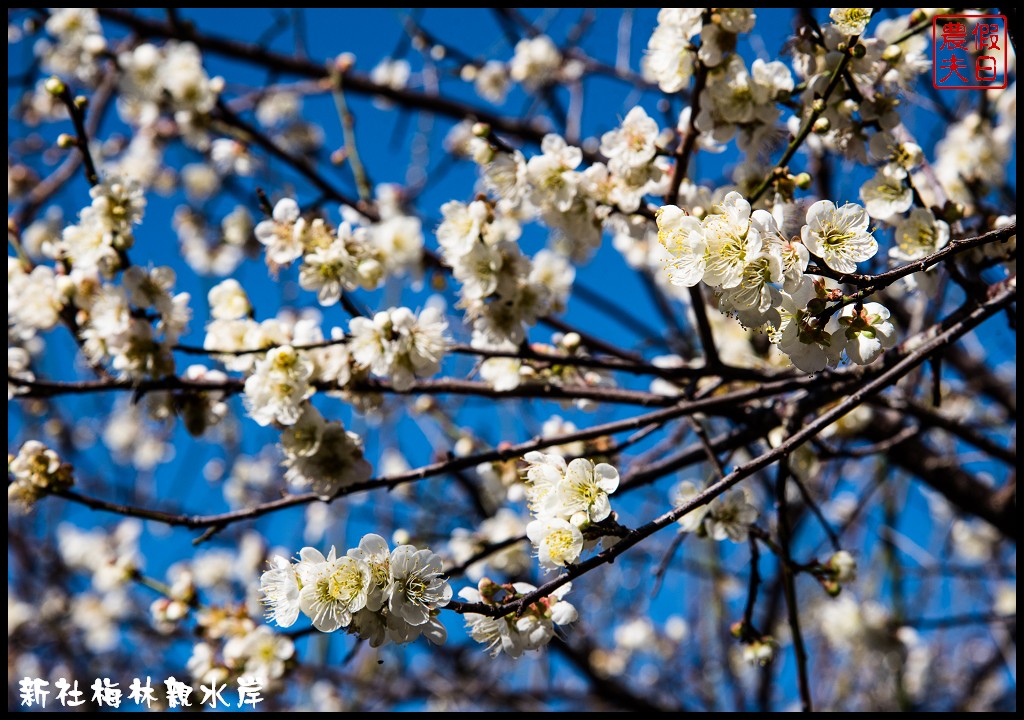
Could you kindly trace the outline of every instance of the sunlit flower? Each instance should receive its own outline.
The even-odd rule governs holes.
[[[292,563],[285,557],[278,555],[271,560],[271,568],[263,573],[261,577],[261,591],[263,595],[263,602],[266,606],[268,617],[272,618],[276,624],[282,627],[290,627],[297,619],[300,610],[298,577]]]
[[[811,253],[821,258],[833,270],[843,273],[855,273],[858,263],[869,259],[876,254],[878,247],[877,242],[868,230],[870,219],[867,212],[860,206],[850,202],[839,208],[829,200],[821,200],[813,204],[807,211],[806,222],[801,234],[803,243]]]
[[[671,256],[667,266],[669,280],[676,286],[691,287],[697,284],[703,279],[706,266],[707,247],[701,222],[674,205],[660,207],[657,213],[658,239]]]
[[[442,576],[444,566],[440,557],[428,549],[418,549],[410,545],[400,545],[391,552],[390,567],[392,580],[388,595],[388,607],[389,611],[411,625],[417,626],[428,622],[435,609],[446,606],[452,595],[452,588]]]
[[[332,632],[340,628],[348,626],[354,613],[365,607],[372,575],[369,566],[363,561],[346,556],[337,558],[333,547],[330,555],[317,563],[315,559],[306,570],[302,578],[302,586],[299,596],[300,608],[312,621],[314,627],[323,632]]]
[[[561,518],[543,517],[533,521],[527,525],[527,536],[537,549],[539,563],[546,569],[558,569],[576,561],[583,549],[583,536],[578,527]]]
[[[871,18],[873,12],[873,8],[832,8],[829,16],[832,21],[840,32],[846,35],[861,35],[864,31]]]
[[[896,344],[895,328],[889,320],[890,313],[887,308],[878,303],[870,302],[858,307],[851,305],[844,307],[838,320],[845,343],[846,353],[850,360],[861,365],[870,364],[886,349]]]

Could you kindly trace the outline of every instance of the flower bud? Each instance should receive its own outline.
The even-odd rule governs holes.
[[[882,54],[882,59],[891,64],[895,64],[902,58],[903,50],[897,45],[889,45]]]
[[[66,90],[66,85],[55,75],[48,78],[45,82],[44,87],[51,95],[58,96],[62,95]]]
[[[835,579],[838,583],[848,583],[853,581],[856,577],[856,561],[848,551],[840,551],[834,553],[825,566],[834,573]]]

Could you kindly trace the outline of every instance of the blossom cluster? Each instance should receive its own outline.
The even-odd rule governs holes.
[[[339,558],[333,546],[327,556],[312,547],[303,548],[294,562],[282,556],[274,557],[272,568],[261,575],[261,588],[269,616],[281,627],[289,627],[295,623],[300,612],[310,618],[314,627],[321,632],[332,632],[343,628],[377,648],[389,641],[399,644],[411,642],[422,635],[435,644],[443,644],[447,637],[446,630],[437,618],[438,609],[447,605],[452,595],[451,587],[443,576],[441,557],[427,549],[418,549],[411,545],[400,545],[392,550],[380,535],[367,534],[358,545]]]
[[[609,494],[614,493],[619,484],[618,470],[606,463],[596,463],[584,458],[576,458],[567,463],[561,455],[535,452],[526,453],[524,460],[527,464],[525,475],[528,502],[535,519],[527,525],[527,536],[536,548],[541,566],[548,570],[565,567],[576,562],[585,547],[594,547],[604,534],[598,527],[612,516]]]
[[[64,464],[56,452],[35,440],[29,440],[22,445],[17,454],[8,458],[8,473],[12,480],[8,485],[8,501],[27,510],[31,508],[37,500],[48,492],[70,487],[73,482],[70,465]]]
[[[497,207],[480,199],[467,204],[456,201],[447,202],[441,208],[443,220],[436,232],[445,263],[451,267],[453,276],[459,283],[460,306],[464,309],[473,331],[472,342],[475,347],[499,349],[515,349],[525,338],[525,326],[535,324],[538,318],[561,307],[565,302],[574,273],[565,259],[553,253],[542,251],[532,259],[523,253],[518,242],[521,231],[520,223]]]
[[[422,244],[422,236],[419,221],[401,213],[395,201],[381,206],[390,209],[379,224],[356,226],[357,222],[366,222],[366,218],[347,208],[342,208],[342,215],[348,219],[335,229],[320,218],[305,218],[296,201],[285,197],[274,206],[271,218],[256,224],[255,238],[266,247],[266,262],[274,270],[300,259],[299,284],[305,290],[316,291],[319,304],[326,306],[337,304],[343,292],[361,288],[367,290],[377,289],[387,274],[402,274],[418,263]]]
[[[428,307],[418,314],[405,307],[391,308],[369,317],[352,317],[347,335],[341,328],[332,328],[330,341],[325,341],[318,316],[272,318],[259,322],[252,318],[252,304],[239,282],[229,278],[209,290],[211,318],[203,345],[230,370],[247,373],[242,401],[250,417],[261,426],[273,425],[284,430],[281,443],[285,455],[286,479],[297,488],[310,488],[327,497],[345,485],[368,480],[371,470],[362,455],[362,441],[337,421],[326,422],[310,401],[318,387],[333,393],[344,392],[354,378],[364,379],[371,373],[390,379],[392,388],[401,392],[412,388],[416,379],[438,373],[447,347],[447,324],[438,308]],[[362,394],[349,397],[358,404]]]
[[[700,221],[674,204],[661,207],[657,216],[659,239],[671,256],[667,269],[672,283],[688,288],[703,282],[716,291],[721,309],[735,315],[748,327],[764,330],[799,369],[813,373],[846,357],[857,364],[869,364],[896,341],[888,310],[878,303],[842,302],[842,293],[835,294],[824,279],[805,274],[812,254],[837,273],[855,273],[858,263],[874,257],[879,247],[869,229],[870,220],[863,207],[850,202],[840,207],[825,199],[809,206],[799,237],[786,238],[780,218],[766,210],[752,210],[749,202],[733,190]]]
[[[738,488],[723,493],[707,503],[694,508],[681,517],[678,522],[681,532],[693,532],[720,542],[727,539],[737,543],[745,542],[748,538],[750,527],[756,520],[759,514],[746,488]],[[691,481],[682,481],[673,492],[673,501],[676,507],[684,506],[701,492]]]
[[[575,607],[563,599],[571,589],[571,583],[566,583],[552,593],[523,608],[522,612],[512,612],[500,617],[475,613],[465,613],[465,619],[470,636],[476,641],[486,646],[491,655],[495,657],[503,652],[513,658],[518,658],[526,651],[537,651],[546,646],[554,636],[557,626],[561,627],[576,622],[578,615]],[[521,600],[535,591],[537,587],[523,582],[500,584],[483,577],[476,588],[471,587],[463,588],[458,595],[470,603],[481,603],[495,607]]]

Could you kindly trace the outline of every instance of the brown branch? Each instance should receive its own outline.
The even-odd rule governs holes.
[[[1015,301],[1016,293],[1015,283],[1001,283],[988,301],[979,305],[966,306],[949,318],[940,331],[840,402],[799,429],[778,446],[748,462],[678,507],[634,530],[612,547],[570,568],[564,573],[516,601],[495,606],[482,603],[451,602],[448,609],[461,613],[474,613],[499,617],[522,610],[545,597],[572,580],[604,564],[613,562],[616,558],[654,533],[672,524],[692,510],[708,503],[744,479],[786,456],[872,396],[888,387],[926,361],[932,354],[941,350],[993,315],[1000,312]]]
[[[259,45],[240,42],[200,32],[187,22],[175,27],[169,23],[142,17],[131,12],[113,8],[102,8],[97,10],[102,18],[126,26],[142,37],[157,37],[193,42],[202,50],[254,64],[281,73],[316,79],[330,77],[326,65],[299,57],[280,54]],[[434,113],[456,119],[471,119],[488,124],[496,131],[538,144],[549,130],[537,123],[504,117],[482,108],[410,89],[397,89],[372,82],[366,74],[350,70],[343,74],[346,91],[357,94],[378,97],[408,108]]]
[[[836,280],[841,283],[855,285],[862,288],[851,302],[863,298],[888,286],[900,279],[918,272],[926,271],[940,262],[973,248],[996,242],[1003,242],[1016,234],[1016,223],[1011,224],[976,236],[953,240],[943,248],[923,258],[878,274],[840,273],[831,270],[826,267],[812,266],[808,268],[807,273],[825,276]]]
[[[447,459],[394,475],[345,486],[327,500],[332,500],[359,492],[380,489],[392,489],[404,484],[448,473],[475,467],[481,463],[506,461],[520,457],[529,451],[631,431],[666,422],[693,412],[705,412],[710,408],[718,406],[735,406],[743,402],[763,397],[764,386],[726,396],[718,396],[679,403],[675,406],[561,435],[534,439],[521,443],[464,457]],[[112,512],[123,515],[155,520],[174,526],[182,526],[194,529],[228,525],[235,522],[252,519],[287,508],[324,500],[322,496],[312,493],[289,495],[254,507],[207,515],[172,514],[107,501],[82,495],[73,490],[56,494],[94,509]],[[696,448],[695,453],[702,453],[704,448]]]
[[[1007,493],[988,485],[958,465],[954,460],[939,453],[918,437],[908,439],[903,443],[901,451],[888,456],[890,461],[908,472],[936,491],[961,510],[986,521],[1009,538],[1016,541],[1019,525],[1017,521],[1014,486],[1007,486]],[[900,433],[904,421],[893,412],[877,411],[864,433],[870,440],[880,441]]]

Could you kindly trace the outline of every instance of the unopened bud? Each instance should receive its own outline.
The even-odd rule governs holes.
[[[414,412],[421,414],[426,414],[431,412],[436,409],[437,405],[436,401],[432,396],[421,395],[415,400],[413,407]]]
[[[483,138],[488,137],[491,131],[491,128],[489,124],[481,122],[473,123],[472,130],[473,135]]]
[[[866,54],[866,47],[861,43],[859,42],[853,46],[850,51],[851,55],[856,58],[863,58]]]
[[[57,139],[57,146],[63,149],[69,149],[75,146],[76,140],[74,136],[66,133],[61,133]]]
[[[840,584],[852,582],[856,577],[856,562],[851,554],[846,551],[840,550],[833,554],[828,561],[826,566],[834,573],[834,579]]]
[[[811,175],[805,172],[802,172],[795,176],[794,183],[799,189],[806,190],[810,188],[812,181]]]
[[[903,54],[903,50],[897,45],[889,45],[882,54],[882,59],[889,63],[894,64],[900,60]]]
[[[910,24],[915,25],[924,22],[928,17],[927,13],[921,8],[916,8],[918,9],[913,10],[910,16]]]
[[[816,120],[812,128],[813,132],[819,134],[823,134],[829,131],[831,126],[830,121],[826,117],[821,117]]]
[[[74,98],[74,104],[77,109],[84,110],[88,105],[89,101],[87,97],[83,95],[79,95]]]
[[[46,91],[55,96],[61,96],[66,90],[66,85],[56,76],[52,76],[45,81],[44,87]]]
[[[579,348],[582,340],[579,334],[575,332],[568,332],[562,339],[561,345],[568,351],[572,352]]]
[[[356,57],[353,53],[345,52],[338,55],[335,60],[335,67],[339,72],[344,73],[351,69],[356,64]]]
[[[825,100],[821,98],[816,98],[812,103],[812,111],[818,113],[825,111],[826,105]]]

